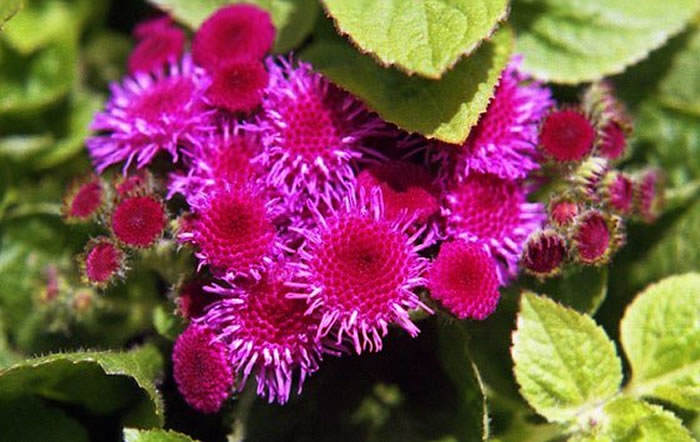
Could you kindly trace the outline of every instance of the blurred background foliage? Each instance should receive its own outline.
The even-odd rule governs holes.
[[[217,416],[203,416],[189,409],[179,397],[169,370],[169,349],[178,324],[168,292],[174,276],[158,273],[158,266],[143,265],[124,282],[101,294],[80,282],[75,258],[88,238],[99,233],[94,228],[64,224],[60,216],[61,199],[68,182],[92,169],[83,145],[91,118],[108,93],[108,85],[124,75],[125,59],[132,45],[130,31],[137,21],[156,15],[158,9],[140,0],[1,0],[0,5],[0,127],[0,371],[0,408],[0,426],[5,436],[22,435],[20,440],[119,440],[125,427],[146,428],[163,425],[202,440],[235,440],[244,433],[253,441],[294,440],[441,441],[480,440],[489,433],[505,441],[545,441],[558,432],[534,413],[518,395],[509,350],[520,290],[506,289],[496,313],[485,322],[465,323],[434,317],[421,321],[422,334],[416,339],[392,332],[382,353],[329,360],[306,385],[304,394],[281,408],[244,395]],[[608,268],[567,275],[546,285],[525,277],[516,283],[595,316],[612,338],[617,339],[619,318],[634,295],[649,283],[671,274],[698,269],[700,259],[700,20],[697,16],[682,32],[612,79],[636,120],[632,149],[623,166],[633,169],[649,163],[661,166],[668,173],[667,211],[654,225],[630,225],[627,245]],[[323,25],[309,37],[320,8],[316,2],[267,1],[293,28],[284,28],[276,49],[284,51],[323,39]],[[511,14],[521,47],[527,48],[534,14],[547,14],[532,1],[514,1]],[[174,433],[127,431],[127,440],[189,440]],[[581,86],[555,86],[556,95],[565,102],[577,96]],[[196,9],[177,17],[183,21],[201,22],[201,12]],[[685,422],[700,430],[695,414],[676,409]],[[32,356],[59,352],[74,352],[36,359]],[[187,268],[185,260],[172,265],[170,270]],[[222,2],[201,1],[210,9]],[[86,348],[104,351],[100,353],[80,352]],[[168,6],[178,2],[153,1]],[[182,1],[184,9],[195,4]]]

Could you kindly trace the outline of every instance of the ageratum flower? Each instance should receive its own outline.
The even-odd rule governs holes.
[[[170,63],[174,63],[182,56],[185,43],[185,35],[183,31],[171,25],[170,19],[166,17],[151,20],[138,26],[134,33],[141,36],[139,42],[134,48],[129,56],[127,64],[130,73],[134,74],[137,72],[153,72],[161,69]]]
[[[255,182],[261,171],[251,161],[262,149],[259,137],[249,131],[242,130],[240,126],[225,124],[218,132],[209,134],[201,144],[185,151],[186,162],[189,167],[185,174],[178,172],[171,174],[167,198],[171,198],[174,194],[179,193],[189,200],[204,192],[220,187],[225,183],[235,187]]]
[[[121,249],[109,238],[101,236],[89,241],[83,253],[80,258],[81,267],[83,278],[86,282],[97,287],[104,288],[117,279],[123,277],[126,266],[126,253]]]
[[[590,154],[593,149],[596,136],[596,131],[591,121],[579,110],[572,107],[553,111],[548,114],[542,124],[540,134],[540,147],[545,155],[557,162],[571,162],[580,161]]]
[[[172,352],[173,370],[173,376],[180,392],[188,404],[202,413],[214,413],[218,411],[231,392],[234,380],[229,361],[227,346],[217,340],[217,336],[210,329],[198,324],[190,324],[184,332],[177,338]]]
[[[171,63],[166,70],[149,74],[140,72],[124,79],[121,84],[111,84],[111,96],[104,111],[97,113],[90,127],[100,133],[87,140],[86,144],[98,172],[102,172],[110,165],[124,162],[123,168],[124,174],[134,161],[139,169],[145,166],[161,151],[168,152],[174,161],[179,160],[179,146],[195,146],[200,144],[202,136],[210,130],[210,119],[213,111],[207,108],[203,99],[203,95],[210,82],[203,71],[194,65],[187,54],[180,63]]]
[[[210,288],[225,298],[211,305],[205,316],[196,321],[217,331],[217,341],[224,343],[230,351],[230,361],[238,378],[237,388],[242,389],[250,375],[255,376],[257,383],[257,394],[273,402],[286,403],[295,381],[300,394],[305,379],[316,371],[324,353],[337,353],[337,349],[328,339],[318,339],[319,315],[307,314],[307,305],[303,300],[287,297],[291,289],[285,285],[289,278],[289,271],[281,266],[273,266],[256,281],[238,285],[232,284],[228,286],[216,285]]]
[[[212,83],[205,94],[213,105],[233,113],[249,114],[261,105],[264,88],[268,85],[268,74],[262,61],[255,59],[234,60],[220,64],[212,74]]]
[[[162,202],[158,197],[151,195],[131,194],[117,202],[110,216],[110,227],[115,237],[124,245],[129,247],[140,248],[150,247],[164,233],[167,222],[167,212]]]
[[[195,63],[213,72],[221,64],[232,60],[253,59],[261,59],[271,48],[275,38],[275,29],[268,13],[264,10],[254,5],[246,4],[237,4],[220,8],[208,18],[202,24],[195,34],[192,45],[192,51]]]
[[[617,250],[624,242],[623,224],[619,217],[608,215],[595,209],[592,209],[583,213],[577,218],[572,239],[573,245],[574,257],[580,262],[587,265],[601,265],[607,263],[615,250]]]
[[[199,266],[208,265],[218,272],[231,276],[250,276],[257,278],[265,264],[269,264],[279,251],[280,247],[273,223],[272,209],[278,204],[274,199],[268,200],[252,186],[233,186],[225,183],[220,187],[201,193],[189,201],[195,216],[183,226],[183,230],[179,235],[180,240],[194,243],[199,249],[195,254],[199,261]]]
[[[546,278],[558,274],[567,256],[567,247],[566,240],[558,233],[554,230],[550,229],[539,231],[530,236],[525,246],[521,260],[522,265],[527,272],[539,278]]]
[[[494,175],[473,173],[447,191],[444,214],[447,218],[447,232],[450,236],[484,244],[493,257],[501,260],[505,267],[504,271],[499,267],[502,281],[517,274],[517,266],[524,242],[533,231],[539,228],[545,218],[543,205],[538,203],[527,203],[526,198],[526,191],[522,183],[501,179]]]
[[[529,172],[539,168],[537,147],[539,123],[553,104],[550,90],[539,83],[531,81],[527,76],[517,70],[522,57],[515,57],[502,74],[494,95],[486,111],[481,117],[464,144],[458,147],[437,142],[437,156],[445,159],[451,157],[455,164],[457,178],[467,177],[471,172],[489,173],[505,179],[520,179],[526,177]]]
[[[369,114],[358,100],[332,85],[318,73],[313,72],[310,65],[302,62],[295,67],[287,60],[280,58],[268,58],[267,65],[270,76],[270,83],[263,102],[264,117],[262,123],[265,148],[258,161],[269,169],[267,183],[276,188],[283,194],[304,204],[306,198],[322,196],[337,200],[346,190],[347,185],[354,182],[353,160],[362,156],[362,139],[383,126],[377,118]]]
[[[102,183],[100,179],[91,175],[88,179],[76,180],[69,186],[63,199],[62,212],[64,219],[68,222],[85,222],[95,218],[95,217],[102,207],[105,199],[105,191]]]
[[[378,351],[382,349],[382,337],[387,334],[389,324],[395,324],[403,328],[413,337],[420,331],[411,320],[407,311],[415,309],[430,310],[414,292],[415,288],[424,284],[423,274],[427,261],[417,254],[426,245],[418,242],[425,228],[421,228],[409,236],[404,233],[412,224],[413,218],[386,219],[384,215],[380,192],[376,188],[367,198],[362,191],[357,198],[353,192],[343,199],[342,203],[323,212],[313,207],[318,225],[317,229],[300,229],[300,233],[307,241],[306,247],[299,250],[300,262],[293,264],[298,270],[292,285],[299,291],[293,296],[308,300],[310,310],[322,314],[319,336],[334,334],[339,345],[346,337],[359,355],[363,350]]]
[[[431,296],[440,302],[456,316],[461,319],[469,318],[481,320],[489,316],[495,309],[500,296],[498,289],[499,281],[496,263],[481,245],[460,240],[443,243],[435,260],[428,271],[428,286]]]

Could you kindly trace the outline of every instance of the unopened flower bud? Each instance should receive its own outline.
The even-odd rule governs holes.
[[[567,247],[565,239],[558,233],[551,229],[546,229],[535,233],[531,235],[526,244],[521,259],[521,264],[527,272],[539,278],[544,278],[553,276],[558,274],[567,256]]]

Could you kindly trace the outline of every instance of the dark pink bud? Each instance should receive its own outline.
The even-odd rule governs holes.
[[[67,222],[85,222],[93,219],[100,209],[104,201],[104,190],[101,182],[99,178],[93,176],[85,180],[76,180],[68,189],[64,198],[62,210],[64,218]]]
[[[637,174],[634,178],[634,205],[637,216],[647,223],[655,221],[662,211],[664,203],[664,179],[663,174],[660,169],[651,168]]]
[[[611,160],[615,160],[619,158],[624,154],[627,142],[624,130],[615,122],[611,121],[603,128],[600,144],[599,142],[597,153],[603,157]]]
[[[616,171],[611,171],[605,177],[602,184],[602,189],[603,199],[608,206],[615,212],[622,215],[628,215],[632,211],[634,199],[633,196],[633,183],[630,177],[623,173]]]
[[[558,233],[554,230],[548,229],[534,234],[528,239],[520,262],[527,272],[532,274],[540,278],[544,278],[556,275],[561,269],[563,263],[567,256],[567,247],[565,239]]]
[[[600,265],[608,262],[611,255],[624,241],[624,235],[622,231],[622,223],[620,217],[608,216],[597,210],[589,210],[579,216],[576,222],[575,231],[572,239],[575,256],[579,262],[589,265]]]
[[[262,62],[256,59],[244,60],[234,60],[220,64],[213,72],[213,81],[206,94],[213,105],[234,112],[250,113],[260,105],[262,98],[262,92],[268,81],[268,74]]]
[[[570,225],[579,213],[579,203],[573,199],[566,197],[556,198],[551,200],[548,207],[549,211],[549,219],[551,223],[558,227],[565,227]]]
[[[128,63],[129,72],[132,74],[139,72],[155,72],[161,70],[166,64],[174,62],[182,55],[185,42],[185,36],[183,32],[176,28],[165,28],[152,33],[137,44],[129,56]]]
[[[579,161],[586,157],[592,150],[596,132],[591,122],[580,111],[572,109],[564,109],[551,112],[545,119],[540,130],[540,146],[546,156],[558,162],[564,162]]]
[[[84,279],[89,283],[100,288],[104,288],[116,279],[123,276],[125,268],[125,252],[118,247],[112,240],[106,237],[98,237],[88,242],[81,258],[81,266]]]
[[[166,226],[167,216],[165,209],[161,201],[156,196],[142,195],[127,196],[116,204],[111,216],[111,229],[118,240],[125,245],[130,247],[143,248],[151,246],[164,231]]]

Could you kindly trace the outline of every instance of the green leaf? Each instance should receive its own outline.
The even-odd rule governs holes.
[[[418,2],[398,0],[369,0],[363,1],[323,0],[324,5],[341,33],[346,34],[361,51],[372,53],[383,66],[393,65],[410,74],[415,73],[428,78],[438,79],[464,55],[470,53],[486,38],[492,34],[500,20],[504,19],[508,11],[508,2],[504,0],[431,0]]]
[[[80,423],[73,418],[68,416],[64,411],[58,408],[49,406],[46,402],[36,397],[24,397],[20,399],[8,401],[0,399],[0,428],[2,428],[2,439],[6,441],[39,442],[51,441],[56,442],[87,442],[89,438],[87,431]]]
[[[514,369],[515,376],[521,388],[521,393],[534,409],[550,421],[566,422],[616,393],[622,380],[621,363],[616,354],[615,346],[602,329],[589,317],[562,306],[547,298],[524,292],[521,298],[521,307],[517,322],[517,329],[513,336],[512,356],[515,364]]]
[[[660,83],[659,95],[662,102],[672,108],[700,117],[700,19],[689,36],[684,49],[677,54],[668,68],[667,74]]]
[[[650,286],[639,295],[628,308],[621,322],[621,341],[631,365],[632,377],[626,390],[636,396],[651,396],[671,402],[679,406],[700,411],[700,273],[690,273],[683,275],[670,277]]]
[[[173,313],[172,308],[169,304],[166,306],[161,304],[153,310],[153,323],[154,327],[159,334],[169,340],[173,341],[181,334],[185,327],[185,325],[180,317]]]
[[[659,441],[692,442],[693,438],[677,417],[659,406],[650,404],[630,397],[621,396],[604,405],[601,418],[601,428],[597,430],[600,438],[592,440],[609,440],[617,442],[654,442]]]
[[[125,428],[123,432],[124,438],[124,442],[196,442],[195,440],[184,434],[169,430],[151,429],[153,430],[141,430],[130,428]]]
[[[486,440],[489,436],[489,419],[484,386],[481,379],[478,369],[469,355],[468,346],[469,337],[459,325],[452,324],[439,328],[439,354],[444,368],[450,378],[457,388],[460,398],[460,406],[456,411],[460,424],[458,430],[462,431],[457,434],[459,440]]]
[[[15,400],[33,395],[54,401],[78,405],[96,414],[112,414],[128,406],[135,408],[139,407],[139,403],[148,402],[148,412],[130,424],[141,427],[160,426],[164,423],[163,402],[155,386],[155,379],[161,375],[163,364],[162,356],[154,346],[146,346],[127,352],[91,352],[59,353],[27,360],[0,371],[0,400]],[[133,402],[137,396],[139,401]]]
[[[14,16],[22,8],[23,4],[22,0],[4,0],[0,5],[0,29],[2,29],[4,24]]]
[[[429,138],[434,138],[453,143],[461,143],[466,139],[472,126],[476,123],[481,113],[485,111],[501,73],[507,64],[512,47],[513,32],[505,26],[470,56],[463,59],[439,80],[433,80],[416,77],[409,77],[395,68],[382,68],[368,55],[361,54],[348,43],[338,38],[318,42],[302,53],[302,57],[308,60],[319,70],[341,87],[351,92],[383,118],[410,132],[418,132]]]
[[[582,313],[593,315],[597,310],[605,299],[607,293],[608,271],[607,267],[584,267],[565,274],[559,277],[547,279],[544,283],[533,281],[531,285],[537,293],[545,293],[556,301],[573,308]]]
[[[524,55],[523,69],[539,79],[569,84],[597,80],[608,75],[621,72],[628,66],[642,60],[654,49],[663,45],[669,37],[681,31],[700,9],[700,4],[695,0],[670,0],[661,2],[654,0],[514,0],[511,17],[518,35],[516,50]]]
[[[635,287],[642,287],[648,283],[669,275],[697,270],[700,259],[700,248],[696,246],[700,243],[700,200],[696,198],[692,205],[657,221],[651,230],[657,233],[650,239],[658,239],[649,244],[636,255],[638,259],[630,265],[628,278],[634,283]],[[638,236],[640,242],[646,239]]]
[[[265,9],[270,13],[277,30],[277,34],[274,51],[278,53],[285,53],[299,46],[312,30],[318,15],[319,6],[315,0],[202,0],[195,1],[186,0],[148,0],[153,4],[168,12],[179,21],[193,29],[197,29],[204,20],[223,5],[245,2],[254,4]]]
[[[28,113],[35,112],[55,102],[67,94],[76,76],[77,56],[76,41],[63,41],[47,47],[29,56],[22,56],[0,42],[0,99],[0,115],[19,112]]]

